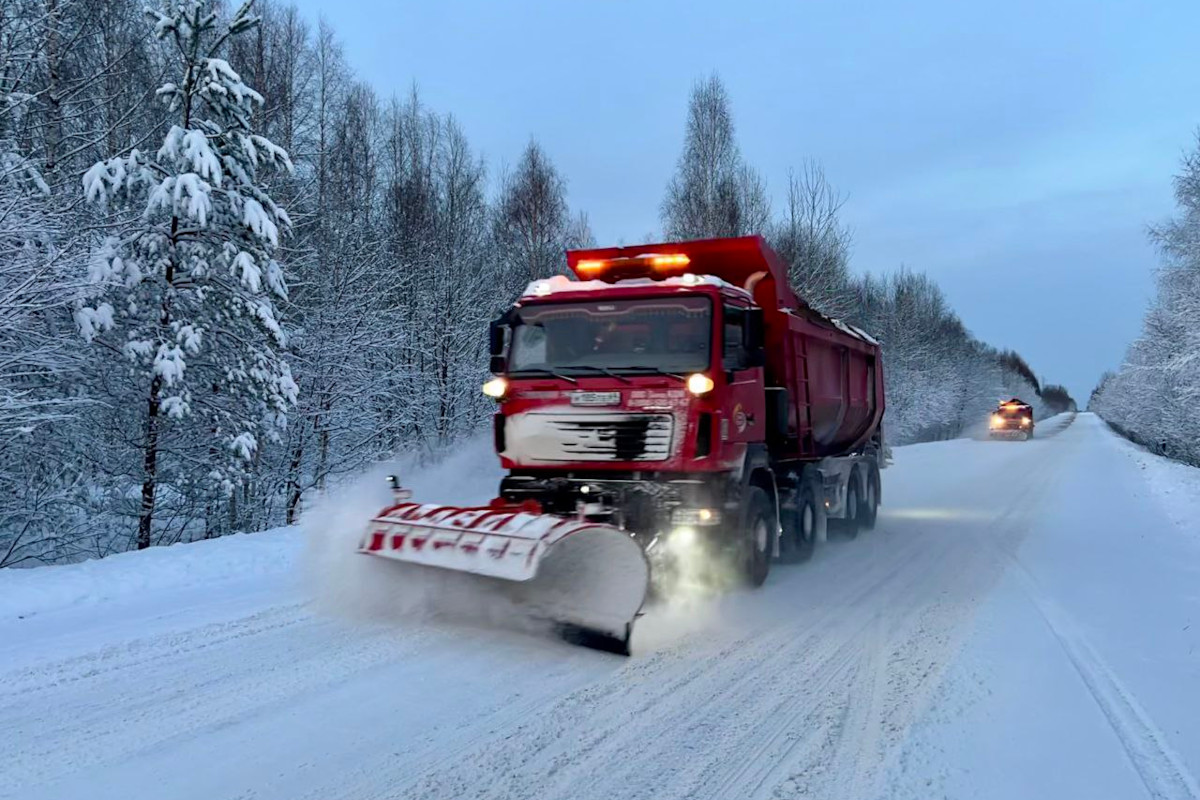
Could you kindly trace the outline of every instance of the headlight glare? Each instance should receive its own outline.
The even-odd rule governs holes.
[[[495,377],[483,384],[482,390],[485,395],[494,399],[501,399],[506,393],[508,386],[507,380],[502,377]]]

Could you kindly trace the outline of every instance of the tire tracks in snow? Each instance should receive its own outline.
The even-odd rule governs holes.
[[[880,681],[880,670],[871,666],[874,637],[869,631],[889,623],[878,612],[879,603],[913,594],[940,561],[929,557],[929,542],[902,540],[900,548],[826,597],[821,613],[734,640],[672,678],[670,673],[695,655],[695,640],[631,665],[611,679],[563,698],[537,719],[470,754],[456,767],[428,772],[402,789],[394,786],[388,797],[574,797],[581,780],[591,782],[590,791],[625,796],[728,797],[723,788],[751,775],[725,765],[748,763],[761,786],[770,776],[770,767],[803,741],[796,741],[796,728],[823,711],[860,673]],[[594,775],[597,763],[607,765],[602,777]],[[794,680],[795,692],[785,684]],[[842,566],[864,566],[851,561]]]
[[[715,799],[735,796],[747,798],[791,796],[792,792],[780,789],[780,784],[789,781],[795,785],[798,774],[809,772],[812,765],[824,761],[828,751],[843,748],[848,728],[854,728],[873,738],[874,731],[868,720],[873,718],[884,673],[879,660],[886,646],[885,625],[895,628],[900,620],[893,618],[885,619],[885,614],[872,605],[860,609],[849,631],[839,631],[845,640],[832,657],[804,666],[817,678],[809,689],[790,703],[786,713],[769,715],[762,724],[768,731],[767,740],[734,760],[750,759],[742,766],[725,773],[707,796]],[[888,593],[881,600],[909,597],[925,582],[927,570],[933,567],[923,549],[902,567],[908,572],[904,581],[888,586]],[[923,563],[927,569],[912,571],[912,564]],[[876,595],[883,586],[882,582],[869,592]]]
[[[16,736],[9,752],[8,785],[39,781],[52,774],[62,778],[61,757],[68,752],[72,773],[150,753],[285,706],[298,696],[328,690],[362,672],[420,650],[427,636],[418,630],[406,639],[397,639],[389,628],[361,629],[308,615],[305,603],[268,608],[244,618],[139,639],[60,662],[49,662],[2,677],[7,690],[0,694],[0,715],[14,731],[37,728],[37,737]],[[43,711],[47,693],[57,707],[53,714]],[[122,654],[132,654],[131,660],[121,663]],[[231,650],[238,652],[234,660],[225,655]],[[85,740],[87,748],[74,747]]]
[[[678,673],[685,659],[703,654],[704,642],[697,636],[550,705],[537,718],[461,754],[460,763],[426,771],[414,781],[402,781],[380,796],[414,798],[461,796],[565,798],[577,796],[580,785],[596,796],[720,798],[874,797],[880,792],[888,764],[897,757],[908,729],[926,709],[978,603],[1004,572],[1007,563],[978,539],[1024,535],[1030,506],[1048,491],[1044,464],[1021,472],[1013,496],[982,529],[912,522],[833,549],[840,558],[815,567],[829,572],[788,571],[787,586],[768,593],[763,602],[775,603],[799,581],[834,582],[817,616],[804,616],[735,639]]]
[[[1151,798],[1155,800],[1200,800],[1200,784],[1181,758],[1168,743],[1166,735],[1089,641],[1067,612],[1051,599],[1016,555],[1007,553],[1016,568],[1014,572],[1025,593],[1103,715]]]
[[[1200,783],[1167,742],[1167,737],[1103,658],[1099,654],[1068,613],[1054,602],[1019,556],[1022,535],[992,542],[996,551],[1013,567],[1012,573],[1106,720],[1148,793],[1155,800],[1200,800]],[[1054,471],[1050,481],[1037,481],[1034,486],[1040,500],[1049,493],[1053,481],[1061,479],[1061,471]],[[1072,413],[1063,425],[1051,433],[1056,436],[1075,422],[1076,415]]]

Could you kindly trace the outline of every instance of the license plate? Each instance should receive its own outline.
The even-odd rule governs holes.
[[[603,406],[616,405],[620,403],[620,392],[615,391],[611,392],[599,392],[580,391],[571,393],[571,404],[578,406]]]

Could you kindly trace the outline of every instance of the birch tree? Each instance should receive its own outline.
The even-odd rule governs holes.
[[[683,150],[661,206],[661,220],[666,238],[678,240],[744,235],[765,232],[769,224],[770,207],[764,182],[757,172],[744,163],[736,141],[735,127],[727,93],[721,80],[715,74],[694,86],[689,105]]]
[[[568,242],[568,227],[571,223],[566,198],[565,182],[538,143],[531,141],[525,150],[515,170],[503,178],[495,216],[494,233],[497,251],[505,266],[506,289],[511,296],[520,291],[531,281],[561,272],[564,267],[563,253]]]

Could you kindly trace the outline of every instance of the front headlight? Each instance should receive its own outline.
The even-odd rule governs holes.
[[[687,378],[686,385],[689,392],[697,396],[703,395],[713,390],[715,383],[712,378],[702,373],[696,373],[691,375]]]
[[[993,415],[991,419],[991,427],[1001,427],[1003,424],[1003,418],[999,415]]]
[[[508,385],[506,379],[502,377],[495,377],[483,384],[482,390],[485,395],[494,399],[499,399],[503,397],[507,391]]]

